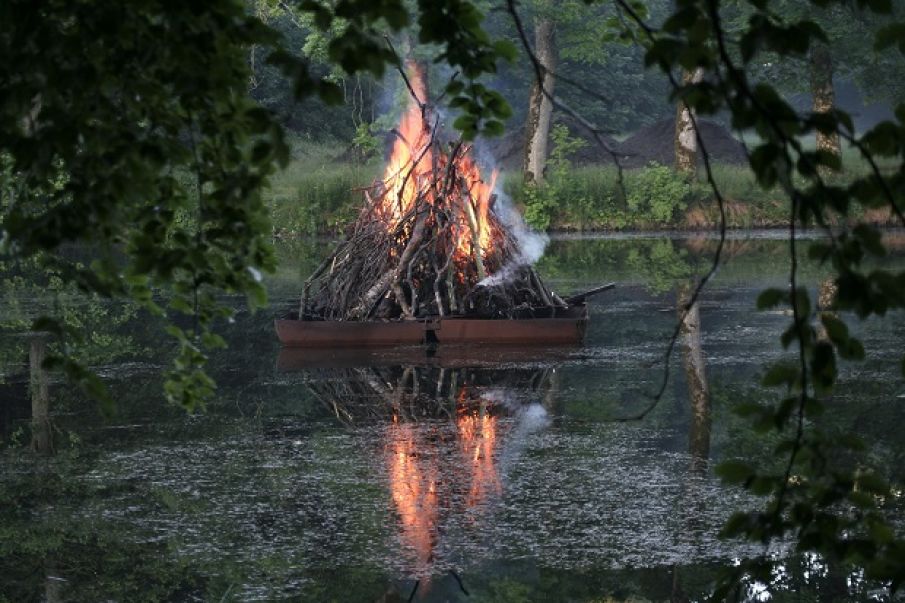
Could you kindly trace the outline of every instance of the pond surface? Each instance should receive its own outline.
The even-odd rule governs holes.
[[[162,402],[160,372],[168,364],[164,339],[153,320],[107,308],[84,310],[97,335],[93,359],[115,393],[117,413],[109,419],[64,383],[50,383],[51,413],[47,433],[31,433],[24,340],[11,337],[3,341],[6,379],[1,387],[0,600],[90,601],[94,600],[519,601],[700,600],[723,569],[764,549],[717,537],[731,512],[761,504],[714,478],[712,465],[730,457],[765,458],[773,446],[731,410],[739,402],[775,399],[758,384],[766,363],[785,355],[777,340],[790,318],[782,312],[755,312],[753,303],[760,289],[788,283],[786,245],[771,233],[744,233],[728,241],[726,262],[697,304],[698,328],[681,339],[671,363],[665,397],[652,407],[650,395],[664,378],[663,356],[676,320],[676,307],[695,275],[705,271],[716,240],[706,236],[566,237],[552,241],[538,271],[558,293],[572,293],[612,280],[620,286],[591,300],[587,341],[582,347],[539,350],[445,350],[430,356],[418,348],[366,354],[280,351],[271,321],[289,305],[301,282],[328,245],[280,245],[281,269],[269,282],[273,307],[253,315],[242,310],[225,332],[231,346],[210,360],[219,391],[203,411],[191,416]],[[901,484],[905,446],[899,426],[905,417],[905,384],[896,368],[905,343],[905,321],[896,314],[852,326],[868,349],[867,361],[841,365],[841,384],[829,402],[825,428],[858,433],[872,444],[869,459]],[[759,600],[878,600],[885,592],[855,574],[808,556],[791,556],[771,584],[749,583],[745,597]],[[905,236],[886,234],[893,250],[885,265],[905,265]],[[801,279],[815,292],[825,273],[806,264]],[[36,455],[28,450],[31,439],[52,444],[52,454]]]

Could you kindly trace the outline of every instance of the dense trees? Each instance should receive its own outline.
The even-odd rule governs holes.
[[[2,164],[2,250],[7,261],[38,261],[84,291],[132,300],[172,319],[168,330],[179,347],[166,391],[171,400],[192,407],[214,387],[204,372],[205,350],[223,344],[212,327],[230,314],[216,296],[222,292],[246,294],[254,305],[262,302],[261,272],[274,268],[261,189],[288,152],[277,118],[248,96],[260,56],[290,80],[295,100],[318,95],[327,102],[343,101],[342,79],[364,73],[377,80],[400,59],[384,37],[416,25],[413,35],[458,76],[446,79],[442,92],[457,115],[453,124],[465,139],[501,133],[511,108],[491,83],[502,61],[515,59],[515,45],[488,32],[478,6],[466,0],[297,2],[294,9],[306,19],[300,28],[321,35],[329,71],[289,46],[280,34],[238,1],[169,3],[159,0],[118,3],[10,0],[0,10],[0,160]],[[770,366],[764,382],[783,390],[775,404],[749,404],[743,410],[759,429],[776,431],[781,469],[736,463],[723,467],[724,477],[769,498],[764,510],[734,516],[726,532],[766,542],[794,536],[801,548],[865,567],[868,575],[898,585],[905,576],[905,546],[879,507],[890,493],[890,486],[854,463],[830,465],[840,446],[855,455],[856,443],[838,441],[808,423],[836,384],[838,359],[863,359],[863,347],[839,317],[821,315],[829,340],[819,340],[809,296],[799,280],[800,253],[795,235],[802,226],[822,229],[827,240],[811,255],[832,267],[838,291],[835,308],[865,318],[905,306],[905,274],[869,266],[865,260],[885,255],[881,233],[866,224],[846,227],[864,209],[884,208],[905,223],[905,104],[898,105],[895,118],[859,134],[847,113],[830,109],[827,51],[856,34],[837,37],[817,16],[795,14],[784,1],[752,0],[735,22],[719,0],[679,0],[662,23],[649,19],[644,1],[616,0],[611,18],[602,20],[612,37],[636,42],[645,58],[680,95],[689,115],[726,115],[735,129],[755,133],[749,164],[763,187],[779,185],[787,196],[790,288],[765,291],[759,307],[787,306],[792,318],[780,341],[795,351],[795,362]],[[814,64],[818,89],[816,111],[796,111],[773,84],[772,65]],[[841,169],[832,141],[813,149],[804,140],[830,141],[837,136],[857,150],[871,170],[843,185],[825,176]],[[890,0],[814,0],[820,10],[850,10],[869,26],[895,15]],[[905,25],[894,20],[883,24],[869,52],[897,62]],[[70,357],[57,355],[46,360],[100,395],[99,381]],[[79,336],[56,317],[46,316],[32,325],[65,340]],[[722,259],[718,249],[711,272],[687,294],[686,315]],[[73,242],[88,250],[90,260],[77,263],[62,252]],[[681,85],[679,74],[701,71],[707,77]],[[741,571],[770,573],[770,558]],[[606,114],[596,93],[591,107]],[[600,44],[599,56],[608,56],[610,46]],[[704,177],[714,182],[705,162]]]

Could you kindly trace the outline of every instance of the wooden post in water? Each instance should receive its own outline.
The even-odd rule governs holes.
[[[49,414],[50,399],[49,394],[49,383],[47,371],[43,365],[45,361],[48,337],[47,333],[33,333],[30,337],[29,355],[30,373],[30,391],[32,406],[32,449],[42,454],[49,454],[53,452],[52,429]]]

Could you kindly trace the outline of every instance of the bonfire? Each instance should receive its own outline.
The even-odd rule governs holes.
[[[305,283],[299,313],[301,320],[367,321],[372,320],[411,320],[431,317],[466,316],[493,318],[521,318],[548,314],[568,305],[541,282],[516,238],[512,225],[497,215],[494,188],[497,172],[484,179],[469,144],[445,138],[439,130],[439,117],[428,103],[424,73],[410,66],[406,81],[412,96],[396,130],[393,148],[382,178],[361,191],[365,202],[357,219],[348,229],[344,239]]]

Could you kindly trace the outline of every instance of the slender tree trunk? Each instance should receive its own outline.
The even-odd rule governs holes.
[[[833,80],[833,61],[827,45],[817,41],[811,48],[809,58],[811,89],[813,100],[813,113],[829,113],[835,108],[835,98]],[[818,150],[824,150],[839,156],[841,149],[838,133],[834,132],[828,134],[817,132],[816,137],[816,146]]]
[[[693,113],[680,101],[677,107],[675,126],[675,168],[681,174],[691,179],[696,175],[698,146]],[[691,72],[684,70],[682,80],[684,85],[700,83],[703,78],[703,69],[698,68]]]
[[[529,102],[528,120],[526,128],[527,134],[524,168],[525,182],[542,183],[544,178],[544,169],[547,158],[549,133],[551,128],[553,105],[551,97],[554,93],[554,78],[551,73],[556,71],[557,53],[555,37],[555,27],[551,18],[537,19],[535,26],[535,48],[537,57],[544,70],[542,82],[534,81]]]

